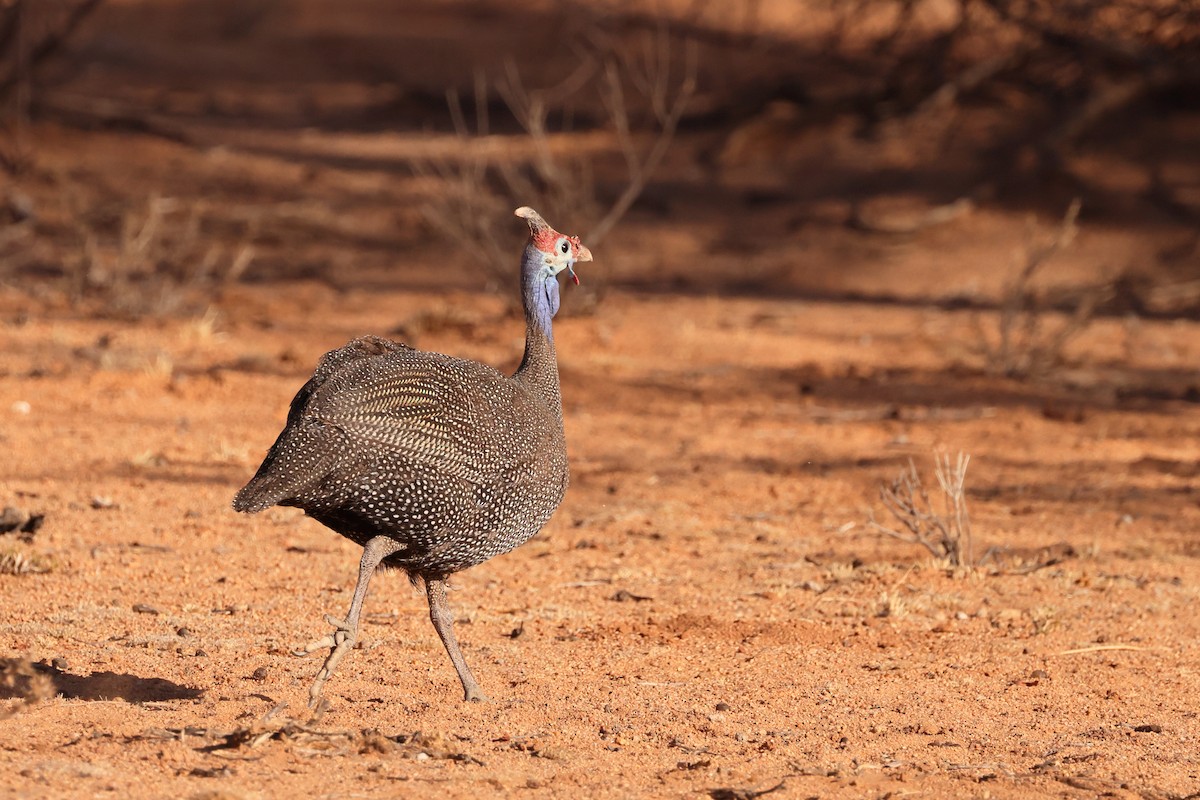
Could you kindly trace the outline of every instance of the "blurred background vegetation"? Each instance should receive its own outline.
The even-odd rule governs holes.
[[[1065,315],[1044,346],[1097,314],[1193,317],[1200,308],[1200,3],[1159,0],[536,0],[505,2],[486,0],[3,0],[0,4],[0,167],[0,281],[36,299],[114,315],[197,313],[237,282],[320,280],[339,288],[482,287],[506,292],[522,233],[509,217],[515,205],[533,204],[561,229],[579,233],[598,255],[575,310],[594,308],[610,287],[651,291],[744,293],[980,307],[999,312],[998,330],[985,339],[994,369],[1017,374],[1042,356],[1008,353],[1047,308]]]

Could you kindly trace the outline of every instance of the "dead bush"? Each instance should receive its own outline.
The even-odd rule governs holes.
[[[969,566],[975,563],[973,541],[965,493],[965,478],[970,459],[969,455],[959,452],[953,462],[947,453],[935,453],[935,474],[941,494],[941,510],[936,509],[920,478],[912,459],[892,482],[880,486],[879,495],[885,508],[899,527],[892,527],[876,522],[873,512],[868,524],[876,531],[926,548],[932,555],[956,567]]]
[[[0,575],[14,575],[39,574],[51,571],[52,566],[49,560],[41,556],[29,553],[17,548],[5,548],[0,550]]]
[[[1113,283],[1109,281],[1059,294],[1052,302],[1045,292],[1039,292],[1035,287],[1036,278],[1055,255],[1071,244],[1077,233],[1077,220],[1081,205],[1077,198],[1068,208],[1054,238],[1038,243],[1036,233],[1031,227],[1016,275],[1004,291],[994,325],[988,326],[977,315],[974,320],[976,332],[976,351],[988,373],[1014,378],[1031,378],[1042,377],[1064,364],[1066,347],[1090,326],[1099,307],[1113,296]],[[1068,308],[1063,319],[1053,322],[1055,308]]]
[[[413,162],[414,173],[437,181],[423,212],[431,226],[483,263],[493,290],[510,286],[512,271],[510,210],[517,205],[534,205],[551,219],[566,221],[594,249],[619,222],[643,192],[669,150],[679,122],[696,90],[697,58],[694,42],[684,43],[681,68],[674,52],[678,46],[668,30],[663,28],[642,38],[640,46],[626,49],[598,35],[592,39],[577,70],[553,87],[530,89],[511,60],[495,81],[477,71],[473,99],[474,125],[468,124],[461,97],[452,89],[446,97],[462,157]],[[571,135],[571,109],[597,94],[607,115],[609,142],[590,148],[563,148],[562,137]],[[624,161],[624,186],[615,199],[606,202],[594,179],[596,157],[615,150]],[[496,91],[523,131],[521,137],[505,142],[491,134],[488,110],[490,92]],[[646,115],[635,114],[634,107],[649,109]]]

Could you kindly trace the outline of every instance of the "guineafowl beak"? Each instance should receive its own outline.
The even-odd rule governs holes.
[[[590,262],[593,260],[592,255],[589,249],[582,245],[578,245],[574,261],[577,262]],[[580,281],[570,264],[567,269],[569,275],[575,284],[579,285]]]

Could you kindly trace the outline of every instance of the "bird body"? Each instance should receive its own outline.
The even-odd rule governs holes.
[[[569,479],[561,416],[510,378],[482,364],[409,348],[377,337],[363,337],[325,355],[314,376],[294,399],[288,424],[257,475],[238,495],[234,508],[253,512],[276,504],[301,508],[311,517],[361,545],[378,534],[392,537],[406,545],[384,561],[416,575],[449,575],[516,548],[539,530],[562,500]]]
[[[426,583],[433,622],[459,674],[467,700],[482,696],[459,651],[444,595],[445,577],[518,547],[538,532],[560,504],[568,484],[568,467],[551,320],[558,309],[558,273],[592,257],[576,238],[559,235],[529,208],[516,212],[529,222],[531,235],[522,259],[522,286],[527,329],[525,355],[515,375],[509,377],[488,366],[367,335],[325,355],[292,402],[286,425],[255,475],[233,500],[235,510],[253,513],[275,505],[297,507],[322,524],[365,547],[358,582],[347,620],[330,619],[338,630],[303,651],[333,648],[310,693],[314,704],[325,681],[357,637],[358,620],[370,578],[379,563],[400,568]]]

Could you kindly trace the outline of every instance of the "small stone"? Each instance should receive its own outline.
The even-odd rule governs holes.
[[[61,672],[66,672],[69,668],[68,661],[62,657],[56,657],[50,662],[53,668]]]
[[[181,637],[187,637],[191,635],[191,631],[186,627],[179,627],[176,631],[177,635]]]
[[[268,668],[261,666],[254,670],[250,677],[253,680],[261,682],[267,678],[268,674]]]
[[[158,609],[147,604],[141,603],[136,603],[131,609],[136,613],[154,615],[158,615],[159,613]]]
[[[1143,724],[1134,727],[1134,732],[1153,733],[1162,733],[1163,729],[1161,725],[1157,724]]]
[[[25,510],[13,507],[4,507],[0,514],[0,534],[14,531],[18,532],[18,537],[24,541],[29,542],[41,527],[44,522],[45,515],[41,513],[32,513]]]
[[[723,702],[718,702],[715,706],[715,710],[722,712],[731,710],[730,704]]]

